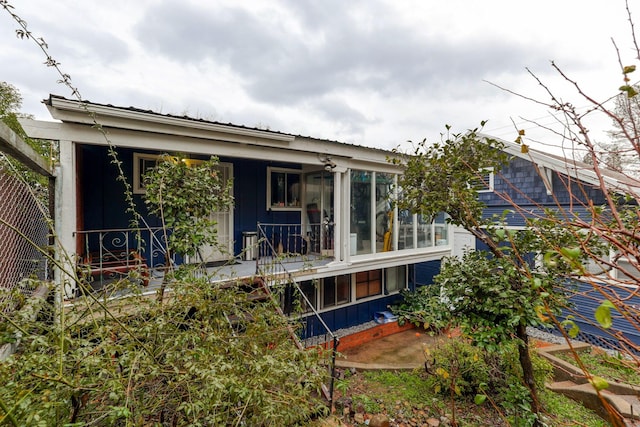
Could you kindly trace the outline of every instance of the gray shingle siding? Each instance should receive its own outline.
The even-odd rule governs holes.
[[[487,205],[484,216],[489,217],[495,214],[501,215],[505,209],[513,209],[513,205],[507,200],[511,199],[519,208],[519,212],[507,215],[508,224],[514,226],[522,226],[526,223],[523,214],[527,217],[534,217],[543,213],[544,208],[556,210],[569,210],[584,218],[589,218],[587,206],[590,199],[596,205],[604,204],[604,198],[602,192],[591,184],[579,183],[574,179],[570,179],[565,175],[553,171],[552,176],[553,195],[548,195],[544,182],[531,162],[520,158],[513,158],[510,163],[494,176],[494,192],[480,193],[479,199]],[[506,201],[501,195],[509,196]]]

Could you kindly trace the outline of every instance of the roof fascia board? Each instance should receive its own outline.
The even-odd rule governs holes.
[[[399,155],[390,151],[376,148],[347,144],[334,141],[320,140],[312,138],[298,136],[288,147],[304,151],[312,151],[331,158],[335,156],[344,158],[348,158],[375,163],[387,163],[389,158],[399,158]]]
[[[269,146],[282,147],[284,142],[288,148],[301,152],[305,151],[346,158],[354,158],[375,163],[387,163],[387,157],[393,155],[391,151],[341,143],[260,130],[241,128],[229,125],[202,122],[181,118],[169,117],[146,112],[141,112],[117,107],[105,106],[52,97],[50,101],[51,105],[47,104],[53,118],[66,122],[81,123],[94,126],[94,121],[87,111],[95,112],[96,122],[105,127],[127,129],[139,131],[234,142],[244,144],[254,144],[262,147]]]
[[[253,140],[261,140],[265,142],[287,143],[293,141],[295,136],[286,134],[281,134],[267,131],[230,126],[226,125],[148,113],[115,107],[105,106],[63,99],[52,97],[47,107],[53,118],[65,122],[74,122],[94,125],[94,120],[90,113],[95,114],[95,122],[107,127],[120,127],[135,130],[158,132],[188,136],[205,137],[209,135],[216,139],[229,139],[240,142],[244,137]]]
[[[509,154],[535,163],[541,170],[546,168],[595,186],[600,186],[600,181],[594,170],[580,166],[577,162],[570,159],[563,159],[553,156],[531,149],[526,153],[522,153],[521,145],[484,134],[480,134],[481,137],[501,141],[505,146],[504,150]],[[640,189],[640,185],[635,186],[628,182],[622,181],[611,176],[603,174],[602,177],[606,186],[613,189],[627,193],[638,195]]]
[[[68,123],[50,122],[27,119],[21,123],[29,136],[36,138],[72,141],[79,143],[94,145],[106,145],[111,144],[115,146],[143,150],[166,152],[179,152],[193,154],[215,155],[221,157],[243,158],[258,160],[269,160],[303,164],[316,166],[320,169],[324,167],[320,154],[316,152],[295,150],[290,147],[269,147],[225,141],[170,135],[159,133],[141,132],[122,129],[105,128],[106,135],[89,126],[75,123]],[[338,166],[335,171],[340,172],[349,168],[374,170],[380,172],[398,173],[400,168],[381,159],[372,160],[355,158],[347,158],[337,155],[331,157]]]

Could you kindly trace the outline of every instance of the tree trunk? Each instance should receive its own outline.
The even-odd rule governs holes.
[[[526,386],[529,390],[531,401],[532,412],[540,416],[540,406],[537,394],[532,362],[529,352],[529,347],[528,336],[526,332],[526,326],[521,323],[517,325],[516,334],[521,341],[518,346],[520,364],[523,372],[523,379]],[[542,425],[539,420],[535,420],[534,427],[540,426]]]

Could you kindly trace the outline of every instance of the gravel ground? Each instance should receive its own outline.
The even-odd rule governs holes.
[[[540,330],[532,327],[527,327],[527,333],[529,337],[555,344],[565,344],[566,342],[565,338],[561,336],[556,335],[546,332]],[[572,343],[576,343],[581,342],[576,340],[571,340]]]

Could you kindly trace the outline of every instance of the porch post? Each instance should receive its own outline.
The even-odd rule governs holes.
[[[351,213],[350,177],[351,169],[347,168],[344,174],[345,179],[341,182],[340,199],[341,203],[345,206],[340,213],[340,221],[343,225],[341,226],[340,243],[342,259],[340,260],[349,261],[350,251],[349,245]]]
[[[76,247],[74,234],[76,230],[76,169],[75,144],[68,140],[60,140],[60,161],[56,168],[55,203],[55,231],[57,238],[57,245],[55,255],[62,268],[55,268],[54,276],[57,287],[56,297],[60,303],[64,298],[71,298],[75,295],[76,285],[74,278],[75,261],[74,257]]]
[[[338,261],[342,260],[342,252],[344,240],[342,236],[343,213],[342,204],[342,173],[334,171],[334,190],[333,194],[334,210],[334,216],[333,220],[334,224],[333,229],[333,239],[334,261]]]

